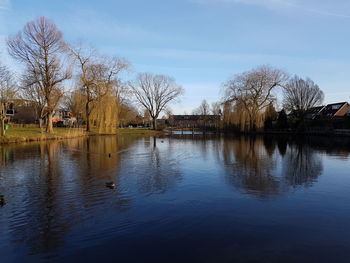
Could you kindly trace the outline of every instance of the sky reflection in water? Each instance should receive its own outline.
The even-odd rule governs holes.
[[[106,261],[135,262],[168,262],[172,261],[219,262],[350,262],[350,178],[349,167],[350,141],[346,139],[266,137],[217,137],[213,135],[179,135],[160,138],[132,136],[93,137],[34,144],[0,146],[0,194],[5,195],[6,205],[0,208],[0,248],[1,262],[64,262],[82,260],[86,262]],[[117,184],[115,190],[104,187],[106,181],[113,181]]]

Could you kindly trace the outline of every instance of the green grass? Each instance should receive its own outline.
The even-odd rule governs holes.
[[[157,131],[151,130],[144,128],[125,128],[117,129],[115,133],[106,133],[100,134],[97,129],[92,129],[91,133],[86,133],[83,128],[54,128],[54,133],[50,134],[45,133],[44,128],[43,131],[38,128],[32,127],[10,127],[5,136],[0,137],[0,144],[9,143],[14,143],[36,141],[48,140],[59,139],[65,139],[84,136],[102,135],[127,134],[138,134],[153,135],[165,133],[162,131]]]
[[[15,127],[10,127],[5,136],[0,137],[0,143],[11,143],[22,142],[37,141],[55,139],[61,139],[77,137],[86,135],[86,133],[81,129],[58,128],[54,128],[54,133],[50,134],[45,133],[45,132],[38,128],[28,127],[23,128]]]

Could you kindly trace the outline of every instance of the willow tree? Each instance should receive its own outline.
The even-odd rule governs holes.
[[[22,30],[17,35],[9,37],[7,44],[9,52],[11,56],[24,64],[27,72],[31,77],[33,84],[38,85],[45,99],[47,115],[47,121],[46,132],[52,134],[53,130],[52,120],[54,111],[60,98],[63,94],[63,82],[71,77],[71,73],[64,60],[64,56],[66,49],[66,44],[63,39],[63,35],[52,21],[44,17],[40,17],[35,20],[27,23]]]
[[[99,56],[94,48],[84,46],[81,44],[76,46],[69,46],[70,53],[74,58],[76,63],[77,77],[78,81],[77,85],[85,98],[85,103],[86,131],[90,131],[93,112],[99,110],[100,114],[93,114],[99,118],[107,118],[106,115],[110,115],[110,119],[114,116],[103,109],[108,109],[112,106],[115,106],[116,113],[118,114],[117,109],[120,97],[121,82],[119,77],[120,73],[128,69],[130,64],[125,60],[116,57],[108,58]],[[98,119],[97,120],[100,124],[105,123],[106,120]]]
[[[275,97],[272,95],[275,88],[284,86],[289,77],[286,73],[278,69],[275,69],[268,66],[261,66],[254,69],[237,75],[232,79],[231,79],[224,84],[226,88],[226,93],[225,100],[238,103],[241,105],[248,116],[249,126],[249,130],[256,130],[257,126],[257,122],[261,119],[260,116],[263,110],[274,101]]]
[[[169,76],[161,75],[154,75],[150,73],[140,73],[134,82],[130,82],[129,85],[138,103],[142,105],[148,112],[152,120],[153,125],[153,129],[157,129],[157,119],[162,111],[166,110],[166,106],[177,99],[182,95],[184,91],[182,87],[176,84],[175,80]]]
[[[7,118],[6,114],[9,106],[12,101],[15,97],[16,93],[16,84],[13,75],[9,69],[5,66],[0,65],[0,135],[3,136],[5,135],[5,122]]]
[[[223,123],[225,127],[237,130],[240,131],[247,131],[249,128],[249,120],[247,112],[244,108],[244,107],[239,101],[237,102],[231,102],[227,101],[224,103],[223,114]],[[257,126],[259,126],[259,122],[257,120]]]

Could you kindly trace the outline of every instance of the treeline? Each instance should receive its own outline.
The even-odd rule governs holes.
[[[126,79],[131,69],[131,63],[124,58],[101,55],[95,48],[82,44],[72,44],[65,41],[62,33],[52,21],[43,17],[27,23],[19,33],[7,38],[7,48],[10,55],[22,65],[23,71],[16,75],[7,67],[0,64],[0,107],[1,135],[5,134],[6,113],[12,102],[17,99],[28,101],[35,110],[40,127],[44,125],[47,133],[53,132],[53,112],[63,105],[84,123],[87,131],[90,131],[92,126],[97,128],[99,132],[111,132],[118,127],[127,124],[140,115],[150,120],[153,128],[157,128],[157,120],[161,112],[169,112],[168,104],[179,98],[183,93],[183,88],[171,77],[157,74],[140,73],[132,80]],[[255,131],[266,129],[278,129],[297,128],[304,124],[305,115],[309,109],[322,104],[324,97],[322,90],[309,78],[304,79],[297,76],[292,77],[285,71],[268,66],[261,66],[236,75],[224,83],[224,94],[221,101],[209,105],[205,100],[191,114],[202,115],[203,126],[207,126],[240,132]],[[282,107],[277,107],[277,92],[283,95]],[[206,118],[210,115],[220,116],[220,118]],[[281,108],[277,113],[277,108]]]
[[[82,44],[72,44],[65,41],[62,33],[52,21],[44,17],[40,17],[35,20],[27,23],[19,33],[7,38],[7,49],[11,57],[21,63],[23,70],[17,77],[4,65],[0,65],[0,105],[1,135],[5,134],[5,122],[7,118],[6,113],[13,101],[21,99],[30,102],[35,110],[40,127],[44,124],[47,133],[53,133],[53,114],[63,103],[74,115],[82,118],[86,126],[86,130],[90,131],[92,126],[97,127],[100,132],[110,132],[117,128],[122,121],[126,122],[139,114],[138,106],[142,107],[153,121],[153,128],[156,129],[156,120],[161,112],[165,110],[169,103],[177,99],[183,92],[182,87],[176,84],[173,78],[162,75],[147,73],[141,73],[132,81],[126,79],[126,74],[130,69],[131,63],[122,58],[101,55],[96,49]]]
[[[308,110],[317,106],[322,105],[324,98],[324,92],[309,78],[304,79],[297,76],[290,77],[287,72],[268,66],[260,66],[249,71],[238,74],[223,83],[224,90],[224,94],[221,101],[210,104],[205,99],[198,107],[193,110],[192,114],[197,115],[201,115],[203,120],[208,115],[220,116],[220,122],[211,122],[208,128],[212,128],[230,131],[245,132],[268,130],[276,129],[280,130],[291,129],[296,129],[305,124],[305,118]],[[283,100],[281,105],[277,106],[277,94],[281,94]]]
[[[251,70],[237,75],[230,79],[224,83],[225,93],[223,100],[223,128],[246,132],[260,130],[296,128],[303,123],[306,114],[309,109],[323,104],[324,96],[324,92],[309,78],[304,79],[297,76],[291,77],[284,71],[267,66],[261,66]],[[283,99],[282,108],[278,113],[276,110],[278,92],[282,94]]]

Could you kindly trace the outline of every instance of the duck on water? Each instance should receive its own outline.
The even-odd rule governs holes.
[[[116,186],[114,182],[106,182],[106,187],[111,188],[109,189],[114,189],[115,187]]]
[[[4,206],[5,204],[5,200],[4,195],[0,195],[0,206]]]

